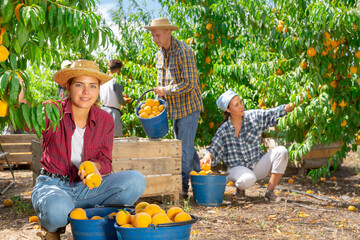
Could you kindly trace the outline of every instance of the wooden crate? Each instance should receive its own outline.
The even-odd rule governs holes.
[[[114,139],[113,156],[113,171],[116,172],[128,170],[136,170],[142,173],[145,177],[147,185],[144,193],[141,197],[147,197],[167,195],[173,196],[175,202],[178,202],[179,198],[179,192],[181,189],[182,184],[181,169],[181,156],[182,154],[181,141],[174,139],[165,139],[157,140],[142,138],[131,137],[129,138],[118,138]],[[32,169],[34,172],[33,176],[35,181],[38,169],[41,167],[40,161],[42,153],[42,146],[40,141],[32,141],[33,157],[33,162]]]
[[[9,152],[10,153],[6,156],[10,164],[14,164],[18,165],[20,164],[31,165],[32,162],[31,143],[32,140],[38,139],[36,135],[34,134],[12,134],[8,135],[0,135],[0,142],[5,152]],[[0,164],[2,164],[7,161],[3,160],[0,160]]]
[[[341,142],[336,142],[329,145],[325,145],[319,144],[314,146],[311,151],[306,154],[302,159],[290,162],[289,161],[288,168],[291,169],[295,169],[299,175],[305,175],[307,169],[314,169],[319,168],[323,166],[328,162],[330,157],[335,154],[341,145]],[[278,142],[274,139],[270,138],[265,138],[261,140],[268,151],[272,149],[276,146],[278,146]],[[333,164],[331,161],[331,167]],[[342,163],[340,161],[339,165]]]

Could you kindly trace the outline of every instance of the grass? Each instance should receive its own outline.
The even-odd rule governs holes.
[[[16,195],[9,198],[13,201],[13,205],[12,210],[13,211],[18,214],[34,215],[34,211],[31,203],[28,203],[21,199],[20,195]]]

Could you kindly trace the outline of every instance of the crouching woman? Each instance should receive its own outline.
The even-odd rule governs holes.
[[[245,111],[243,102],[237,94],[231,90],[228,90],[217,99],[217,105],[224,113],[225,119],[218,129],[212,140],[212,144],[207,148],[200,162],[201,166],[205,164],[215,164],[222,160],[228,168],[228,181],[233,181],[237,189],[235,197],[240,198],[245,198],[245,190],[255,185],[256,181],[264,178],[270,174],[270,178],[265,196],[265,198],[271,201],[278,201],[279,199],[273,192],[274,188],[279,182],[286,169],[288,161],[288,152],[286,148],[282,146],[276,147],[265,154],[260,147],[261,135],[268,127],[276,125],[278,118],[282,117],[293,110],[294,106],[293,104],[282,105],[278,107],[267,110],[251,110]]]

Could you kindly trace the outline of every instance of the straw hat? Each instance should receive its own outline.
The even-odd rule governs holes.
[[[166,18],[157,18],[159,19],[154,19],[150,24],[150,26],[144,26],[144,28],[149,30],[158,29],[163,29],[178,30],[178,26],[172,25],[170,25],[169,20]]]
[[[97,78],[100,82],[100,86],[101,85],[110,80],[113,78],[111,75],[106,74],[102,72],[100,72],[98,64],[92,61],[84,60],[76,60],[67,68],[62,69],[56,72],[53,76],[54,81],[60,85],[64,87],[70,78],[81,76],[89,76]]]

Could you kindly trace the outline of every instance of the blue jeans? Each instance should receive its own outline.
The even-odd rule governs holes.
[[[195,137],[198,125],[199,118],[200,114],[200,111],[196,111],[182,118],[173,121],[174,127],[175,138],[182,141],[182,188],[183,192],[188,192],[189,186],[189,178],[191,170],[200,171],[200,164],[199,157],[195,149],[194,144]]]
[[[136,171],[124,171],[114,173],[104,176],[101,185],[97,188],[90,190],[80,182],[73,182],[71,187],[68,180],[62,180],[59,178],[53,178],[45,175],[41,175],[37,178],[32,195],[32,203],[35,210],[38,214],[39,220],[42,226],[49,232],[54,232],[58,229],[68,224],[68,214],[75,208],[91,208],[98,204],[108,204],[131,205],[135,203],[137,199],[141,196],[145,189],[146,183],[144,176],[140,173]]]

